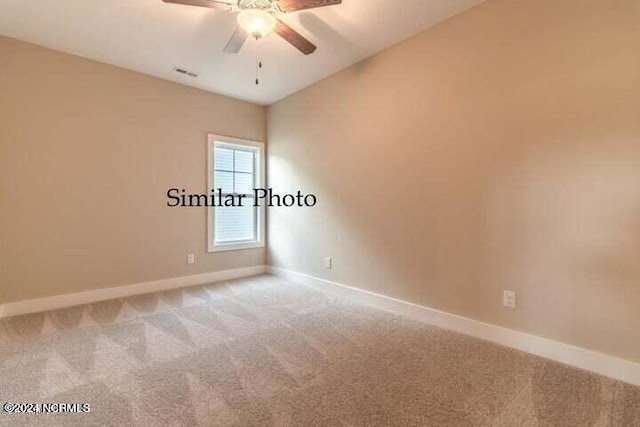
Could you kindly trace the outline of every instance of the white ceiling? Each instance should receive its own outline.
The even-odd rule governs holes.
[[[346,0],[340,5],[287,14],[282,19],[319,46],[315,54],[306,57],[273,33],[259,43],[249,39],[239,55],[223,54],[223,48],[236,27],[234,15],[223,11],[164,3],[160,0],[0,0],[0,34],[91,59],[126,68],[211,91],[262,104],[271,104],[315,82],[468,9],[485,0]],[[260,86],[255,85],[255,61],[257,48],[264,63]],[[198,78],[183,76],[171,71],[176,66],[200,73]]]

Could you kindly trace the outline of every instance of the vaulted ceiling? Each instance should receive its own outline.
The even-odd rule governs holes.
[[[211,91],[262,104],[271,104],[315,82],[483,2],[485,0],[346,0],[340,5],[287,14],[282,19],[317,45],[319,50],[306,57],[273,33],[260,42],[249,40],[238,55],[225,54],[222,50],[236,27],[235,16],[224,11],[164,3],[160,0],[0,0],[0,35],[6,36]],[[261,58],[264,65],[260,73],[260,86],[255,85],[256,57]],[[172,70],[177,67],[198,73],[197,78],[179,74]]]

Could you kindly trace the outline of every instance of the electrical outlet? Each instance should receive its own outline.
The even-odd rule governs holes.
[[[332,269],[332,258],[330,257],[326,257],[325,260],[325,268],[328,269]]]
[[[506,289],[503,293],[503,306],[507,308],[515,309],[516,307],[516,292],[512,291],[506,291]]]
[[[187,259],[187,263],[191,265],[191,264],[195,264],[195,255],[193,254],[188,254]]]

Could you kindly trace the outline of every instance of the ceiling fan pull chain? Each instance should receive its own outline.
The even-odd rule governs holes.
[[[260,57],[259,50],[260,40],[258,40],[256,46],[256,78],[255,82],[258,86],[260,82],[259,78],[260,72],[263,66],[261,59],[260,61]]]
[[[255,82],[256,85],[259,85],[259,72],[258,68],[259,56],[258,48],[259,50],[259,41],[256,41],[255,56],[256,62],[255,73],[256,77]]]

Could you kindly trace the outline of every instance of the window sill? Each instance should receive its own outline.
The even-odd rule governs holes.
[[[253,242],[249,243],[235,243],[227,244],[213,245],[208,248],[209,253],[221,252],[242,250],[249,249],[264,248],[265,246],[264,242]]]

